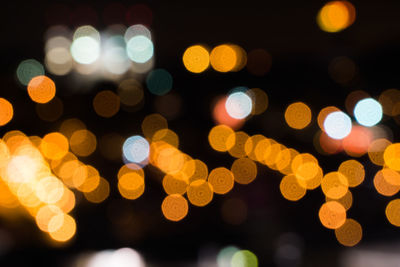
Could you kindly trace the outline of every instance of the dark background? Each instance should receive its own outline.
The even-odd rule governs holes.
[[[318,154],[311,142],[318,128],[315,118],[321,108],[331,104],[344,109],[345,97],[353,90],[362,89],[375,98],[385,89],[399,87],[400,37],[400,3],[396,1],[353,1],[357,14],[355,23],[344,31],[332,34],[321,31],[316,23],[315,16],[326,1],[248,1],[226,1],[151,1],[143,2],[151,8],[154,18],[151,28],[155,43],[156,68],[165,68],[172,74],[174,81],[173,92],[182,98],[182,111],[176,119],[169,121],[169,127],[180,136],[180,150],[205,162],[210,169],[220,166],[230,167],[234,159],[228,155],[213,151],[207,143],[208,132],[213,125],[211,104],[215,96],[226,93],[235,86],[260,87],[268,93],[270,104],[266,112],[249,120],[242,129],[249,134],[259,133],[272,138],[289,147],[317,156],[325,172],[336,170],[340,162],[350,157],[343,154],[328,156]],[[302,241],[302,266],[338,266],[338,255],[345,249],[337,243],[333,231],[323,228],[318,219],[318,209],[325,199],[320,189],[309,192],[301,201],[293,203],[283,199],[279,191],[280,175],[259,164],[257,179],[248,186],[237,185],[228,195],[216,196],[210,204],[202,208],[190,206],[188,216],[179,223],[168,222],[162,215],[160,206],[165,194],[160,183],[162,175],[150,167],[146,171],[146,191],[142,197],[134,201],[123,200],[116,189],[116,174],[122,163],[105,160],[97,150],[92,156],[81,160],[96,167],[111,184],[111,196],[104,202],[96,206],[82,199],[73,211],[78,227],[76,236],[67,246],[51,247],[30,218],[14,220],[0,217],[0,244],[5,240],[0,256],[0,266],[66,266],[73,257],[83,252],[129,246],[140,251],[148,262],[164,266],[178,266],[196,262],[202,250],[233,245],[253,251],[259,258],[260,266],[274,266],[278,237],[287,232],[295,232]],[[83,93],[68,93],[72,84],[67,77],[51,76],[57,84],[57,95],[64,101],[64,115],[59,121],[52,123],[41,121],[36,114],[34,105],[16,79],[15,72],[18,65],[23,59],[34,58],[43,63],[44,53],[44,32],[53,24],[48,21],[49,11],[56,3],[68,8],[59,14],[71,12],[80,5],[87,5],[96,11],[98,18],[95,27],[100,31],[107,26],[102,19],[102,12],[111,1],[88,1],[76,3],[72,1],[8,1],[2,3],[0,9],[1,37],[0,96],[8,99],[14,104],[15,116],[11,123],[0,129],[1,136],[9,130],[18,129],[29,135],[43,135],[58,128],[63,119],[76,117],[82,120],[98,137],[110,132],[116,132],[126,137],[140,132],[140,123],[146,115],[154,112],[154,102],[157,97],[145,91],[145,107],[134,113],[120,112],[111,119],[100,118],[94,113],[91,102],[96,92],[105,89],[116,90],[116,84],[100,80],[95,83],[87,85]],[[272,67],[269,73],[261,77],[250,75],[245,69],[237,73],[217,73],[211,69],[197,76],[187,72],[180,59],[186,47],[196,43],[205,43],[211,47],[225,42],[237,43],[247,51],[258,48],[266,49],[272,57]],[[390,199],[379,196],[373,187],[372,178],[377,170],[364,155],[359,159],[365,166],[367,173],[364,183],[352,191],[355,200],[347,216],[361,222],[364,232],[360,246],[382,242],[389,243],[399,240],[400,232],[387,222],[384,212],[385,206]],[[303,101],[311,107],[314,115],[312,125],[303,131],[291,130],[284,122],[283,113],[287,105],[296,101]],[[357,82],[344,86],[333,81],[328,72],[329,63],[337,56],[347,56],[356,63],[358,70]],[[220,218],[223,201],[232,197],[240,198],[247,204],[248,212],[246,221],[239,225],[229,225]],[[396,141],[399,127],[387,118],[382,122],[392,129]],[[65,21],[65,25],[74,28],[74,21]],[[137,2],[121,1],[127,7]]]

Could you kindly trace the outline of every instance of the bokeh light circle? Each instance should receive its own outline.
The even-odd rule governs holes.
[[[239,119],[243,119],[247,117],[251,112],[253,107],[252,99],[244,92],[238,91],[240,92],[235,92],[229,95],[226,101],[225,106],[227,112],[232,118]]]
[[[129,161],[135,163],[140,163],[144,161],[148,158],[150,151],[150,146],[147,140],[141,136],[137,135],[127,138],[123,145],[123,156]]]
[[[379,102],[372,98],[365,98],[367,99],[360,100],[356,105],[354,109],[354,115],[356,119],[359,124],[365,126],[370,127],[375,125],[381,121],[383,112],[381,104]]]
[[[331,113],[326,117],[323,125],[324,125],[325,132],[326,132],[328,136],[334,139],[342,139],[349,135],[351,131],[352,127],[352,123],[350,118],[348,115],[341,111],[337,111]]]

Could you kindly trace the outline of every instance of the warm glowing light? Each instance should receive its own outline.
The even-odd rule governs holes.
[[[295,102],[297,103],[290,104],[287,108],[285,112],[285,120],[290,127],[296,129],[302,129],[306,127],[310,124],[312,115],[311,113],[311,109],[304,103],[300,102]]]
[[[144,135],[147,139],[152,140],[153,135],[158,131],[169,127],[166,119],[162,116],[159,114],[150,114],[152,115],[147,115],[144,119],[141,125],[142,131]]]
[[[350,26],[354,22],[355,18],[355,9],[353,5],[349,2],[345,1],[332,1],[325,4],[319,12],[317,18],[317,23],[321,29],[327,32],[337,32],[341,31]]]
[[[220,45],[214,48],[213,48],[210,54],[210,62],[213,69],[219,72],[227,72],[232,71],[235,67],[237,63],[237,56],[235,50],[229,45]]]
[[[129,107],[134,107],[141,103],[143,101],[144,95],[143,89],[141,85],[137,80],[133,79],[127,79],[122,81],[119,85],[118,90],[118,94],[120,98],[120,102],[124,105],[128,106]]]
[[[354,109],[354,115],[358,123],[364,126],[370,127],[375,125],[381,121],[382,117],[382,113],[383,113],[381,104],[379,102],[372,98],[365,98],[367,99],[360,100],[356,105]]]
[[[244,184],[248,184],[250,183],[256,178],[257,174],[257,165],[251,159],[247,158],[239,158],[234,161],[232,165],[231,170],[234,176],[234,178],[237,183]]]
[[[143,193],[145,188],[144,177],[135,172],[129,172],[119,177],[118,188],[120,193],[124,198],[132,200],[139,198]]]
[[[154,49],[153,42],[147,37],[143,35],[136,35],[129,40],[126,45],[126,48],[128,56],[133,62],[140,63],[144,63],[148,61],[152,58],[154,53]]]
[[[119,111],[120,107],[120,100],[119,96],[114,93],[115,92],[108,90],[107,90],[97,93],[93,100],[93,107],[95,111],[98,115],[102,117],[109,118],[113,116]]]
[[[109,196],[110,192],[110,187],[109,182],[105,179],[101,177],[98,185],[93,191],[88,192],[84,192],[84,195],[86,199],[90,202],[95,203],[100,203],[102,202]]]
[[[85,157],[90,155],[95,151],[97,144],[96,136],[90,131],[88,130],[76,130],[72,135],[70,139],[70,147],[73,153],[77,154],[76,155]]]
[[[53,99],[55,95],[56,91],[56,88],[55,83],[48,77],[43,75],[41,76],[37,76],[31,79],[28,85],[28,86],[27,90],[30,97],[34,102],[41,103],[46,103]]]
[[[384,161],[384,152],[387,147],[392,143],[388,140],[384,138],[373,140],[368,149],[368,155],[372,163],[379,166],[383,166],[385,162]]]
[[[352,219],[346,219],[345,223],[340,227],[336,229],[335,230],[335,235],[339,243],[345,246],[351,247],[356,245],[361,241],[362,237],[362,228],[360,224],[356,221]]]
[[[230,155],[237,158],[241,158],[246,156],[246,151],[245,149],[246,143],[249,145],[247,142],[249,142],[250,138],[245,132],[241,131],[229,135],[226,142],[229,146],[233,143],[234,144],[228,151]]]
[[[251,99],[247,93],[241,91],[237,91],[229,95],[226,101],[225,106],[226,110],[229,115],[230,116],[235,119],[243,119],[247,117],[251,112],[253,108],[253,104]]]
[[[204,71],[209,67],[210,61],[210,56],[208,50],[203,46],[199,45],[195,45],[187,48],[184,53],[182,58],[183,62],[184,65],[187,70],[193,73],[200,73]]]
[[[348,191],[344,196],[338,199],[332,199],[328,197],[326,197],[326,202],[332,201],[336,201],[340,203],[345,209],[346,211],[350,209],[353,203],[353,197],[351,191]]]
[[[361,126],[356,125],[352,127],[350,134],[345,137],[342,141],[343,148],[348,155],[355,157],[359,157],[367,153],[369,147],[373,137],[373,133],[369,130],[371,129]]]
[[[228,126],[224,125],[219,125],[212,128],[209,133],[208,138],[210,146],[216,151],[225,152],[232,148],[234,145],[236,141],[236,135],[235,135],[233,130]],[[232,138],[229,138],[231,136],[232,134]],[[229,143],[228,140],[229,139]]]
[[[208,177],[208,181],[212,186],[213,189],[215,193],[220,194],[225,194],[229,192],[233,188],[234,184],[234,178],[233,173],[229,170],[223,167],[218,167],[220,168],[216,168],[211,171]]]
[[[182,195],[187,192],[188,183],[188,179],[182,175],[175,175],[173,176],[169,174],[165,175],[162,182],[165,192],[170,195],[173,194],[178,194]]]
[[[150,150],[150,146],[147,140],[140,136],[136,135],[128,138],[126,140],[123,145],[123,156],[130,162],[137,163],[141,163],[145,161],[149,156]]]
[[[187,195],[189,200],[191,204],[202,207],[210,203],[213,197],[213,189],[210,183],[204,180],[199,179],[201,180],[196,180],[191,183],[187,189]]]
[[[395,199],[391,201],[390,201],[387,206],[385,212],[387,218],[390,223],[395,226],[400,227],[400,199]]]
[[[342,139],[349,135],[351,131],[352,127],[352,125],[351,120],[349,116],[343,112],[339,111],[336,111],[328,114],[326,117],[324,121],[324,127],[323,127],[328,136],[334,139]]]
[[[67,153],[69,149],[68,139],[63,135],[62,134],[57,132],[46,134],[43,138],[40,145],[40,149],[44,156],[49,159],[54,160],[59,160],[64,157]]]
[[[61,133],[68,138],[72,138],[71,137],[75,131],[79,130],[83,130],[86,129],[86,126],[81,120],[74,118],[70,119],[68,119],[62,122],[61,127],[60,125],[59,132]]]
[[[283,197],[288,200],[292,201],[296,201],[302,198],[306,193],[306,189],[298,183],[298,179],[293,175],[288,175],[283,177],[280,184],[280,190]]]
[[[384,196],[392,196],[396,194],[400,191],[400,174],[397,172],[393,170],[387,168],[383,168],[383,169],[377,172],[374,178],[374,186],[378,193]]]
[[[3,98],[0,98],[0,126],[6,125],[6,124],[10,122],[13,117],[14,113],[12,104],[7,100]]]
[[[57,224],[56,230],[52,231],[49,232],[51,238],[59,242],[65,242],[69,240],[75,235],[76,231],[76,223],[73,217],[69,216],[71,215],[61,213],[56,215],[50,220],[49,224],[49,228],[51,228],[53,224]]]
[[[395,143],[386,147],[386,148],[384,152],[384,161],[387,166],[392,169],[398,171],[400,171],[400,143]]]
[[[330,201],[325,203],[321,206],[321,207],[319,211],[319,218],[323,226],[330,229],[336,229],[340,227],[345,223],[346,219],[346,211],[345,209],[339,202],[335,201]]]
[[[172,194],[174,195],[168,195],[163,201],[161,206],[162,212],[166,219],[173,221],[179,221],[183,219],[187,215],[188,211],[188,203],[186,199],[181,195],[177,194]]]
[[[331,172],[326,174],[323,178],[321,182],[321,187],[324,194],[328,197],[332,199],[338,199],[344,196],[348,191],[349,182],[348,181],[346,176],[339,172]]]
[[[193,160],[188,161],[189,165],[192,165],[193,163],[194,167],[193,172],[191,172],[191,175],[188,175],[189,182],[192,182],[198,180],[206,180],[208,175],[208,168],[206,164],[202,161],[197,159]]]
[[[167,94],[172,88],[173,84],[173,80],[172,76],[167,70],[163,69],[155,69],[150,72],[147,76],[146,80],[146,84],[150,92],[153,94],[161,96]]]
[[[173,146],[174,147],[178,148],[179,144],[179,138],[177,134],[173,131],[169,129],[165,128],[165,129],[158,130],[153,136],[152,138],[152,142],[162,141]]]
[[[327,116],[331,113],[337,111],[341,111],[336,107],[332,106],[328,106],[320,110],[320,111],[317,117],[317,121],[318,125],[322,131],[325,131],[324,126],[324,122]]]
[[[396,89],[389,89],[382,92],[379,97],[379,103],[381,104],[383,111],[384,114],[391,116],[395,116],[396,114],[396,109],[395,111],[396,104],[400,102],[400,90]]]
[[[340,164],[339,169],[338,167],[338,172],[344,175],[347,179],[349,187],[355,187],[359,185],[363,182],[365,177],[365,173],[364,166],[359,162],[355,160],[347,160]]]

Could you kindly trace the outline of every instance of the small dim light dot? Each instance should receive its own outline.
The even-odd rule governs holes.
[[[345,223],[340,227],[336,229],[335,230],[335,235],[339,243],[345,246],[351,247],[356,245],[361,241],[362,237],[362,228],[360,224],[356,221],[352,219],[346,219]]]
[[[28,84],[28,93],[30,97],[34,102],[41,103],[46,103],[52,100],[55,96],[56,92],[56,88],[55,84],[49,77],[42,75],[41,76],[37,76],[31,79],[29,83]]]
[[[102,117],[109,118],[113,116],[119,111],[120,107],[120,97],[113,92],[109,90],[105,90],[98,93],[96,95],[93,100],[93,106],[95,111],[98,115]]]
[[[79,156],[83,156],[85,157],[91,155],[95,150],[97,146],[97,142],[96,137],[91,131],[87,130],[76,130],[72,135],[70,139],[70,145],[72,152]]]
[[[351,131],[352,127],[352,123],[350,117],[346,114],[343,112],[339,111],[335,111],[326,116],[326,117],[324,121],[324,129],[328,136],[334,139],[342,139],[349,135]]]
[[[147,76],[146,80],[146,84],[150,92],[153,94],[161,96],[166,94],[172,89],[173,81],[172,75],[166,70],[164,69],[155,69],[150,72]]]
[[[210,61],[209,54],[208,50],[204,47],[200,45],[195,45],[187,48],[184,53],[182,58],[183,62],[184,65],[187,70],[193,73],[199,73],[203,72],[209,67]]]
[[[3,98],[0,98],[0,126],[3,126],[10,122],[14,115],[14,112],[12,104],[7,100]]]
[[[166,119],[162,116],[159,114],[150,114],[145,117],[141,125],[142,131],[145,137],[149,139],[150,140],[152,140],[153,135],[158,131],[163,129],[168,128],[168,123]]]

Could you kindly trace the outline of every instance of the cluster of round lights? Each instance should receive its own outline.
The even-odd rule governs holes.
[[[215,47],[211,50],[206,46],[199,44],[193,45],[187,48],[183,54],[182,59],[184,65],[187,70],[193,73],[201,73],[207,70],[211,66],[215,71],[224,73],[231,72],[236,72],[241,70],[247,66],[249,73],[260,76],[264,75],[269,71],[271,64],[271,59],[268,53],[262,49],[257,49],[252,51],[248,54],[243,48],[238,45],[232,44],[222,44]]]

